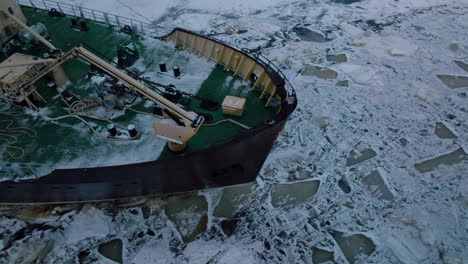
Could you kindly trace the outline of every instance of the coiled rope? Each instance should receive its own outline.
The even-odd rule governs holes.
[[[0,148],[4,150],[4,154],[8,155],[13,159],[19,159],[24,156],[25,152],[24,148],[13,145],[18,142],[18,134],[24,134],[30,137],[37,137],[37,132],[31,128],[23,127],[11,127],[14,122],[13,120],[0,120],[0,127],[5,127],[0,130],[0,140],[3,144]],[[1,112],[0,114],[4,114],[12,116],[12,114],[10,113]],[[15,152],[17,153],[15,156]]]

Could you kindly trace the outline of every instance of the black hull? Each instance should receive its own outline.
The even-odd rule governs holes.
[[[175,159],[117,166],[83,169],[75,169],[57,170],[52,173],[37,180],[29,182],[20,182],[9,181],[0,183],[0,203],[58,203],[111,200],[135,197],[153,196],[192,191],[209,188],[213,188],[245,183],[254,181],[269,153],[286,120],[273,125],[261,127],[224,144],[198,152],[185,155]]]

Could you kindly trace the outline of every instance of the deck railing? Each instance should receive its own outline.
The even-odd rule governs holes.
[[[18,4],[25,7],[30,7],[49,11],[53,8],[66,15],[108,25],[114,27],[121,29],[126,25],[131,27],[135,31],[145,34],[151,34],[156,35],[156,26],[150,23],[147,23],[133,19],[108,13],[75,5],[48,0],[17,0]]]
[[[268,68],[269,68],[277,73],[285,82],[285,88],[287,91],[289,95],[291,95],[295,94],[295,91],[289,80],[285,74],[281,71],[281,69],[265,56],[263,54],[259,53],[254,53],[253,56],[255,56],[257,60],[262,62]]]

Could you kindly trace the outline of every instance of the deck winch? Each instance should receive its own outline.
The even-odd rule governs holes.
[[[139,58],[140,57],[137,49],[135,44],[131,41],[128,41],[118,46],[117,51],[118,64],[120,68],[121,67],[126,68],[132,66]]]
[[[19,40],[25,44],[30,44],[35,45],[41,43],[40,41],[27,30],[26,29],[22,29],[18,34],[18,36]],[[44,38],[48,38],[48,34],[47,29],[44,24],[40,23],[31,26],[30,28],[35,32]]]

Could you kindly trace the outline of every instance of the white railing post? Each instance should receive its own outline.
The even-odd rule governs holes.
[[[71,5],[73,13],[75,17],[78,17],[76,14],[75,10],[73,5]]]
[[[59,2],[57,2],[57,6],[61,13],[64,14],[65,14],[61,7]]]
[[[118,27],[120,31],[121,29],[119,18],[120,17],[116,16],[115,17],[117,24]]]
[[[85,19],[85,18],[82,7],[80,6],[78,6],[78,10],[79,8],[81,18]]]
[[[111,26],[108,15],[107,13],[103,13],[104,15],[104,17],[106,24]]]

